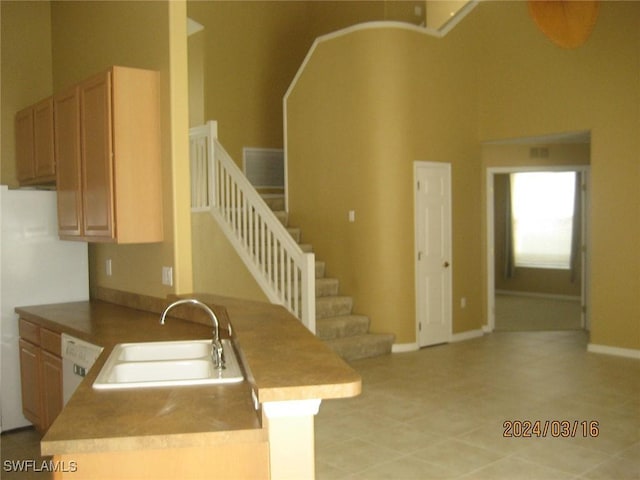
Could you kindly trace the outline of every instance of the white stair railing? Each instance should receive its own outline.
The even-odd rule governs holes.
[[[299,319],[311,332],[315,333],[315,258],[313,253],[303,252],[299,246],[218,141],[216,122],[210,121],[203,126],[190,128],[191,185],[192,211],[210,211],[241,258],[271,302],[281,304]]]

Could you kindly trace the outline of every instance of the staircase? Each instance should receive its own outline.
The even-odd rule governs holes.
[[[394,338],[394,334],[379,334],[369,333],[369,317],[352,313],[353,301],[351,297],[339,295],[339,279],[325,277],[325,263],[316,259],[315,264],[316,324],[316,335],[325,342],[339,355],[346,360],[353,360],[381,355],[390,353]],[[301,243],[301,233],[300,229],[288,225],[288,216],[284,208],[284,198],[280,196],[263,196],[265,201],[301,248],[305,252],[313,251],[311,245]]]

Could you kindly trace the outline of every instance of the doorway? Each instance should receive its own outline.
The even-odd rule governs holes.
[[[529,292],[525,291],[513,298],[499,296],[502,308],[507,308],[507,315],[516,316],[521,323],[523,330],[538,330],[571,329],[578,325],[566,317],[574,314],[579,316],[579,328],[588,330],[590,326],[588,304],[588,276],[587,245],[589,240],[588,229],[588,193],[589,167],[585,165],[570,165],[566,166],[491,167],[487,168],[486,186],[487,198],[487,270],[488,274],[487,287],[487,325],[484,330],[492,331],[496,329],[497,294],[500,277],[505,274],[496,267],[496,259],[499,255],[500,239],[496,238],[496,224],[501,221],[496,214],[496,201],[500,177],[517,173],[546,172],[552,173],[567,172],[579,173],[580,184],[577,188],[576,202],[580,202],[575,214],[579,216],[579,244],[576,248],[579,266],[576,272],[579,287],[577,304],[562,303],[572,299],[570,295]],[[518,329],[517,325],[512,324],[506,329],[511,330]],[[530,269],[539,273],[544,269]],[[557,312],[555,320],[551,308]],[[568,266],[565,277],[569,278]],[[518,311],[528,313],[518,315]]]

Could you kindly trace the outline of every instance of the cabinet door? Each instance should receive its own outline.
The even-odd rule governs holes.
[[[17,178],[20,183],[24,183],[33,178],[35,174],[34,159],[34,125],[33,108],[30,107],[17,113],[15,118],[16,168]]]
[[[74,87],[58,94],[54,97],[55,113],[54,129],[55,143],[55,154],[57,161],[57,200],[59,233],[61,237],[76,237],[82,235],[82,200],[80,154],[80,113],[78,89]]]
[[[41,352],[39,347],[21,339],[19,340],[20,356],[21,386],[23,413],[27,419],[33,423],[37,428],[41,428],[42,422],[42,389],[40,372]]]
[[[80,85],[81,148],[83,203],[83,218],[84,236],[91,237],[114,238],[113,197],[113,163],[111,92],[111,72],[105,72],[89,79]]]
[[[41,351],[41,360],[42,392],[43,394],[42,429],[47,430],[62,410],[63,406],[62,377],[62,359],[45,351]]]
[[[35,177],[44,180],[53,180],[55,175],[54,146],[54,121],[53,100],[51,97],[40,102],[34,106],[34,161]]]

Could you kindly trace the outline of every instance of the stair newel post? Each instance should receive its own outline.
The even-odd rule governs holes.
[[[304,254],[302,263],[303,267],[301,272],[302,282],[302,292],[301,319],[303,323],[312,333],[316,334],[316,308],[315,285],[315,255],[311,253]]]
[[[206,147],[209,154],[207,155],[208,182],[208,194],[209,208],[218,208],[218,191],[217,186],[218,180],[217,157],[216,145],[217,139],[217,121],[208,121],[206,125],[208,130]]]

